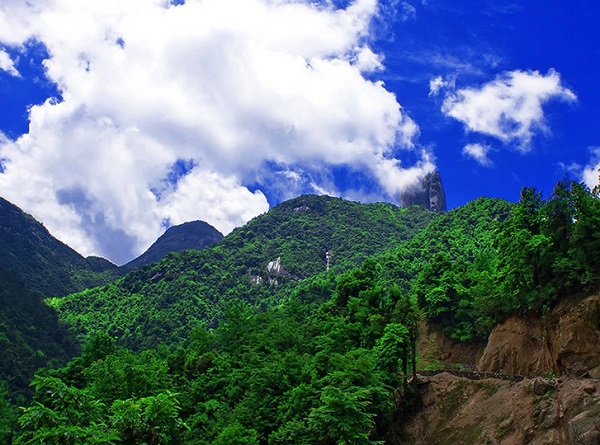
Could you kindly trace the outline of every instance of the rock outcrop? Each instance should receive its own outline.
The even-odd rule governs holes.
[[[431,377],[419,377],[420,406],[416,413],[400,427],[397,435],[403,439],[400,443],[407,445],[518,445],[575,444],[580,445],[597,444],[600,437],[600,381],[593,380],[565,378],[559,379],[524,379],[516,382],[490,378],[475,380],[458,377],[445,372]]]
[[[404,191],[401,195],[400,206],[405,207],[416,205],[436,211],[443,212],[447,210],[445,194],[444,188],[438,170],[425,175],[418,184]]]
[[[540,375],[548,373],[573,377],[585,377],[600,378],[600,294],[577,301],[563,301],[545,319],[512,317],[495,327],[489,337],[487,345],[477,365],[478,370],[484,372],[500,372],[525,375]]]
[[[600,341],[600,294],[581,299],[566,299],[543,318],[511,317],[493,330],[483,351],[480,345],[466,346],[449,341],[438,326],[422,326],[419,350],[422,366],[455,368],[458,363],[468,371],[454,371],[422,372],[417,378],[418,402],[412,415],[401,423],[393,433],[404,445],[448,445],[452,444],[473,445],[536,445],[559,444],[591,445],[600,443]],[[470,364],[477,364],[475,371],[470,371]]]
[[[430,324],[423,321],[419,328],[418,345],[419,365],[420,369],[473,369],[481,357],[486,346],[485,342],[473,343],[464,343],[453,341],[445,334],[442,326],[435,324]]]

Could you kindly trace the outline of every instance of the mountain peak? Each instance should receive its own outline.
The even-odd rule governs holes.
[[[122,266],[122,269],[129,271],[160,260],[172,252],[179,252],[190,249],[200,250],[218,242],[224,237],[218,230],[209,224],[203,221],[192,221],[171,227],[160,237],[141,255],[137,258]]]
[[[447,211],[445,193],[441,178],[439,171],[436,170],[427,174],[420,180],[418,184],[407,189],[401,194],[400,207],[407,207],[417,205],[434,211],[443,212]]]

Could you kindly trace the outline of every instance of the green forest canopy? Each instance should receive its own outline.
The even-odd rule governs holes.
[[[169,294],[184,282],[195,282],[186,274],[185,263],[202,272],[206,258],[237,261],[236,249],[227,250],[229,241],[257,263],[249,274],[233,261],[210,269],[228,286],[227,273],[244,278],[245,291],[242,298],[235,298],[224,289],[217,296],[214,317],[199,318],[192,329],[173,338],[148,331],[140,335],[156,336],[157,347],[131,342],[138,350],[127,349],[107,329],[90,334],[84,352],[61,369],[41,371],[33,382],[37,395],[19,417],[16,443],[241,444],[357,444],[398,443],[396,424],[413,402],[411,387],[405,383],[416,362],[416,324],[421,316],[443,325],[450,337],[463,342],[485,337],[495,322],[517,312],[543,314],[561,299],[597,290],[600,277],[600,201],[597,189],[592,191],[577,183],[561,182],[546,200],[533,189],[525,188],[517,204],[482,198],[446,214],[431,216],[425,212],[415,214],[427,221],[424,227],[358,261],[360,266],[344,265],[326,271],[309,269],[315,260],[297,260],[278,249],[252,257],[252,250],[242,248],[261,234],[261,226],[239,229],[232,238],[203,255],[196,252],[175,255],[162,262],[132,274],[113,284],[117,299],[135,290],[137,297],[126,302],[143,306],[145,300],[162,291],[157,312],[171,304],[166,298],[198,302],[183,293]],[[255,287],[248,275],[256,274],[267,260],[277,255],[289,262],[288,272],[277,286]],[[98,305],[106,310],[110,286],[89,292],[97,297]],[[81,332],[90,328],[85,318],[77,318]],[[310,227],[312,222],[294,220],[293,225]],[[369,237],[351,240],[369,245]],[[177,319],[165,319],[164,330]],[[280,243],[278,232],[268,231]],[[266,240],[259,249],[271,248]],[[300,241],[288,239],[288,247]],[[161,280],[150,279],[161,272]],[[320,252],[331,247],[321,244]]]

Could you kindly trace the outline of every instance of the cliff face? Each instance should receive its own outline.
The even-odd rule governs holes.
[[[477,365],[478,370],[484,372],[501,372],[525,375],[539,375],[550,372],[559,375],[574,377],[585,377],[600,378],[600,294],[577,302],[564,302],[554,309],[546,319],[527,319],[512,317],[496,327],[492,332],[482,356]]]
[[[404,445],[444,445],[448,444],[477,445],[544,445],[553,444],[594,445],[600,443],[600,347],[600,294],[583,299],[565,300],[543,319],[512,317],[496,327],[490,335],[484,350],[481,345],[457,345],[448,340],[437,326],[424,326],[421,332],[419,351],[423,366],[452,367],[453,364],[476,365],[477,372],[455,373],[442,372],[436,375],[419,375],[418,380],[418,404],[413,415],[397,429]],[[503,376],[483,373],[517,374],[526,378],[491,378]]]
[[[568,379],[527,379],[517,382],[491,378],[475,380],[458,377],[445,372],[431,377],[420,377],[419,392],[421,406],[417,414],[404,424],[400,434],[403,445],[550,445],[590,445],[600,443],[600,382],[596,380]]]
[[[467,366],[472,368],[481,359],[486,343],[462,343],[454,342],[446,336],[441,326],[429,324],[422,322],[419,331],[418,343],[419,367],[422,369],[452,369]]]
[[[600,294],[580,300],[563,301],[545,319],[533,318],[511,317],[493,329],[486,344],[464,344],[453,342],[446,337],[439,326],[423,325],[420,330],[419,351],[422,367],[441,368],[451,368],[457,365],[468,365],[483,373],[498,373],[531,376],[550,374],[572,377],[582,377],[600,379]]]
[[[417,205],[435,211],[444,212],[447,210],[445,194],[444,188],[438,171],[434,171],[426,175],[417,185],[410,188],[401,194],[400,207],[407,207]]]

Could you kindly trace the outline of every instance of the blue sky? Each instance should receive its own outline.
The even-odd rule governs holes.
[[[56,236],[86,255],[97,254],[121,264],[144,251],[168,225],[203,219],[226,233],[281,201],[305,193],[324,193],[364,202],[383,201],[397,203],[402,190],[433,169],[440,170],[450,209],[482,196],[517,200],[522,186],[533,186],[547,194],[563,176],[596,185],[600,155],[599,103],[600,9],[591,0],[578,2],[522,0],[512,2],[429,0],[288,1],[284,0],[144,0],[36,1],[35,5],[13,0],[0,4],[0,194],[34,215]]]
[[[600,15],[600,8],[591,1],[577,2],[528,0],[519,2],[437,1],[414,3],[415,11],[411,18],[397,25],[393,41],[378,44],[386,56],[386,72],[383,76],[387,86],[394,91],[420,127],[422,144],[433,143],[438,167],[442,174],[451,207],[457,206],[480,195],[516,200],[522,186],[533,186],[549,194],[556,182],[566,174],[577,181],[582,179],[582,167],[594,162],[594,151],[600,137],[599,121],[600,91],[597,87],[600,76],[600,29],[597,25]],[[526,150],[520,149],[518,140],[506,143],[495,137],[469,130],[464,124],[441,113],[441,97],[429,98],[427,80],[438,76],[455,79],[457,88],[477,88],[504,74],[515,71],[537,71],[544,76],[553,69],[560,77],[561,84],[573,92],[578,98],[570,103],[555,96],[542,105],[545,130],[535,130]],[[490,147],[490,165],[486,166],[460,154],[467,144],[482,144]]]

